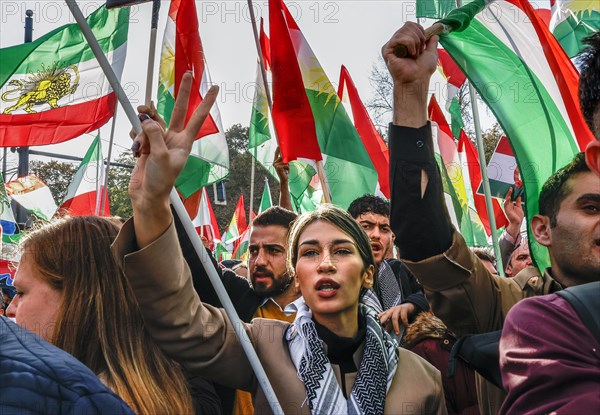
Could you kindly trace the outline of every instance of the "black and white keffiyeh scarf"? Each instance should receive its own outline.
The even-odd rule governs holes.
[[[397,344],[381,326],[374,311],[363,305],[359,305],[359,318],[366,318],[365,346],[362,359],[350,397],[346,399],[341,390],[325,351],[323,342],[318,336],[311,312],[306,303],[299,303],[295,320],[285,332],[292,360],[297,370],[298,377],[305,385],[308,403],[312,414],[324,415],[331,414],[383,414],[386,396],[394,376],[398,363]]]
[[[364,294],[361,300],[362,303],[367,305],[372,308],[378,313],[380,313],[394,306],[401,304],[403,297],[402,289],[396,277],[392,268],[387,261],[383,260],[379,266],[375,286],[377,288],[369,288]]]

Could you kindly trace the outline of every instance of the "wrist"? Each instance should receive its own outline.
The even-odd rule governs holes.
[[[419,80],[408,83],[394,83],[393,92],[393,123],[394,125],[418,128],[426,124],[428,117],[427,111],[428,81],[423,80]]]
[[[506,231],[508,235],[510,235],[515,242],[520,232],[519,226],[518,226],[515,224],[510,223],[506,228]]]

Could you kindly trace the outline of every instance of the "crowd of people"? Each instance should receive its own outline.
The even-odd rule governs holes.
[[[354,200],[346,211],[327,203],[301,216],[291,211],[285,165],[279,161],[276,167],[281,179],[281,204],[264,211],[252,221],[247,266],[231,269],[218,263],[207,248],[212,265],[221,279],[276,396],[283,414],[463,414],[598,413],[600,407],[600,32],[589,39],[590,48],[584,53],[580,81],[581,108],[587,123],[597,140],[547,180],[540,193],[539,212],[529,223],[530,237],[549,249],[551,267],[541,272],[533,265],[527,240],[520,232],[524,216],[520,200],[507,195],[505,209],[509,222],[501,241],[506,277],[497,274],[495,257],[488,248],[470,249],[448,217],[427,114],[427,90],[437,63],[437,35],[427,39],[421,26],[407,22],[381,49],[394,86],[394,109],[389,131],[391,201],[369,194]],[[0,322],[0,413],[272,414],[274,404],[255,373],[201,261],[170,207],[169,195],[218,92],[213,86],[186,124],[192,75],[183,77],[168,130],[151,108],[140,108],[142,131],[135,136],[137,161],[129,187],[134,215],[124,222],[111,218],[85,217],[60,219],[29,233],[22,243],[22,255],[14,281],[15,293],[6,293],[1,301],[9,303]],[[502,385],[494,384],[467,361],[449,358],[458,338],[501,330],[498,365]],[[399,43],[411,53],[402,59],[393,53]],[[576,307],[569,296],[586,300]]]

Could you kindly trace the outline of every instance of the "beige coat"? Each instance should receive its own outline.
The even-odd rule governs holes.
[[[272,413],[230,322],[224,310],[203,304],[194,290],[190,273],[181,253],[173,224],[156,242],[138,252],[131,221],[125,224],[113,246],[113,251],[118,259],[124,259],[124,268],[138,300],[149,332],[166,353],[181,363],[191,372],[229,387],[246,390],[255,394],[254,406],[257,414]],[[244,327],[256,351],[285,414],[310,414],[303,383],[299,380],[284,337],[288,323],[274,320],[256,319]],[[442,414],[446,412],[442,386],[439,371],[415,354],[399,348],[399,360],[397,370],[386,399],[385,414]],[[358,368],[362,355],[362,347],[355,353],[354,358]],[[334,366],[334,370],[339,380],[339,369]],[[346,380],[351,386],[355,380],[351,378]]]

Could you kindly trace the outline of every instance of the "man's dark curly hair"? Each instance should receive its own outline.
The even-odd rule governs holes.
[[[390,202],[380,197],[369,194],[366,194],[352,201],[348,209],[349,214],[355,219],[362,214],[369,213],[379,214],[388,217],[390,216]]]
[[[594,131],[594,114],[600,111],[600,30],[594,34],[584,39],[584,42],[590,46],[583,51],[578,60],[580,64],[579,94],[580,104],[584,118],[593,133]],[[596,132],[596,139],[600,140],[599,132]]]
[[[294,221],[297,219],[298,215],[293,212],[278,206],[272,206],[259,214],[259,215],[255,217],[252,223],[253,226],[268,226],[275,225],[283,227],[289,229]]]
[[[576,155],[571,162],[554,173],[544,184],[541,191],[538,204],[539,208],[539,214],[549,217],[551,227],[556,226],[557,221],[556,219],[562,202],[570,192],[570,188],[567,184],[567,181],[580,173],[589,172],[590,170],[585,161],[585,153],[581,152]]]

